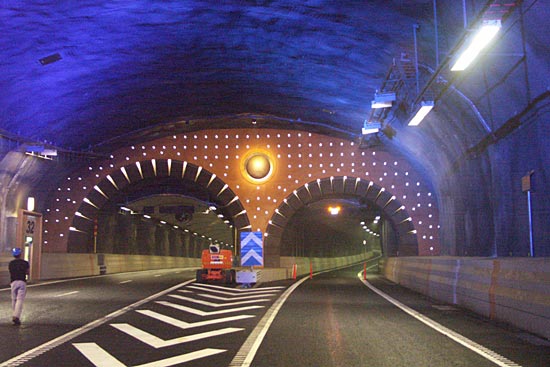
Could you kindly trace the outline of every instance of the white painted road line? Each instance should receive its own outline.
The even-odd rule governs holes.
[[[134,280],[125,280],[127,281],[122,281],[118,283],[120,284],[126,284],[131,282]]]
[[[291,286],[278,298],[266,313],[250,334],[237,353],[229,365],[229,367],[247,367],[251,366],[253,360],[267,332],[278,313],[287,299],[294,290],[305,281],[309,279],[309,277],[304,277]]]
[[[128,367],[119,361],[95,343],[75,343],[74,346],[92,363],[97,367]],[[205,349],[161,360],[135,366],[136,367],[167,367],[192,361],[225,352],[227,350],[207,348]]]
[[[181,305],[165,301],[156,301],[156,303],[169,307],[171,307],[182,311],[201,316],[208,316],[229,313],[244,311],[254,309],[260,308],[264,308],[264,306],[250,306],[234,308],[208,312]]]
[[[241,315],[210,320],[196,322],[194,323],[188,323],[165,315],[149,310],[137,310],[137,312],[149,317],[153,318],[166,323],[175,327],[182,329],[186,329],[221,323],[239,320],[255,317],[254,315]]]
[[[101,275],[82,277],[66,279],[50,281],[46,281],[42,283],[32,284],[27,284],[27,288],[39,287],[51,285],[56,284],[76,281],[94,279],[120,276],[123,273],[116,273],[118,274],[113,274]],[[145,273],[155,271],[159,271],[158,270],[146,270],[138,272],[131,272],[134,274]],[[194,267],[190,268],[183,268],[183,271],[187,271],[196,270],[198,267]],[[6,291],[10,291],[12,289],[8,286],[7,288],[0,288],[0,292]]]
[[[71,291],[73,292],[62,293],[64,294],[55,295],[54,297],[62,297],[75,294],[79,293],[79,291]]]
[[[192,285],[197,286],[210,288],[214,288],[226,290],[231,290],[237,292],[255,292],[259,291],[272,290],[276,289],[280,290],[286,288],[283,286],[266,287],[258,288],[244,288],[246,289],[238,288],[230,288],[211,284],[195,283]]]
[[[164,340],[145,331],[125,323],[119,324],[110,324],[115,328],[156,349],[194,341],[226,334],[233,333],[239,331],[246,330],[243,328],[227,328],[200,333],[176,338],[168,340]]]
[[[126,367],[126,366],[110,354],[100,347],[95,343],[76,343],[72,345],[79,350],[87,359],[97,367]]]
[[[264,294],[244,296],[223,297],[208,294],[204,293],[198,293],[197,295],[202,297],[207,298],[218,300],[226,302],[227,301],[237,301],[251,299],[255,299],[265,297],[272,297],[275,295],[268,295]]]
[[[213,289],[208,289],[208,288],[193,286],[191,285],[186,287],[187,288],[198,289],[196,290],[206,291],[214,293],[232,296],[234,296],[237,294],[242,294],[242,292],[237,292],[225,291]],[[261,291],[253,292],[251,293],[258,294],[263,293],[267,295],[268,294],[275,294],[280,292],[280,290],[264,290],[266,291]],[[183,290],[179,290],[179,292],[183,292]]]
[[[358,272],[358,277],[362,283],[366,285],[370,289],[406,313],[428,326],[467,348],[471,350],[501,367],[521,367],[520,365],[475,342],[456,332],[434,321],[426,316],[402,303],[388,295],[372,285],[367,280],[363,279],[362,272]]]
[[[101,325],[121,315],[157,298],[184,286],[195,280],[189,280],[179,284],[127,306],[99,319],[98,319],[47,342],[12,358],[0,364],[0,367],[7,367],[18,366],[29,361],[34,358],[58,346],[71,340],[76,337]]]
[[[206,301],[191,298],[177,295],[170,294],[169,297],[177,298],[178,299],[208,306],[217,308],[222,307],[234,306],[238,305],[254,303],[261,302],[268,302],[271,300],[267,299],[263,299],[243,301],[238,302],[222,303],[214,303]]]

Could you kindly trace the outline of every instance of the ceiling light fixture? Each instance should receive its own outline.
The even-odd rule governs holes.
[[[497,34],[501,27],[501,21],[497,19],[498,20],[485,20],[482,25],[477,31],[474,36],[465,42],[463,49],[460,53],[460,55],[454,64],[451,68],[451,71],[461,71],[466,69],[479,54],[490,42]]]
[[[408,125],[411,126],[418,126],[426,116],[433,108],[435,104],[434,105],[434,101],[422,101],[421,104],[416,107],[413,114],[413,117],[409,120]]]

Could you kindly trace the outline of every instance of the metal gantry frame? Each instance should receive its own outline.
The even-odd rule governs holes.
[[[409,106],[416,106],[426,98],[437,103],[450,88],[466,101],[473,111],[486,132],[492,135],[492,129],[480,113],[476,105],[454,86],[456,80],[460,77],[460,73],[453,73],[449,79],[443,76],[448,73],[448,65],[456,56],[473,31],[486,19],[498,19],[502,21],[508,18],[511,14],[522,2],[520,1],[491,0],[486,2],[474,20],[468,24],[465,0],[463,0],[464,31],[454,46],[443,60],[439,62],[438,24],[437,15],[437,0],[433,0],[435,39],[436,66],[435,70],[418,63],[417,38],[418,24],[413,25],[414,52],[415,56],[413,61],[407,52],[403,52],[398,59],[394,59],[377,92],[393,91],[399,94],[399,100]],[[367,121],[383,123],[390,114],[390,107],[380,109],[372,109]],[[431,72],[431,76],[420,89],[420,66]],[[523,10],[520,15],[523,49],[522,61],[525,62],[525,41],[523,25]],[[529,85],[526,71],[526,88],[529,89]],[[415,94],[411,93],[416,90]]]

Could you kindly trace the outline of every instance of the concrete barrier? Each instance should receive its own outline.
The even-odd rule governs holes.
[[[550,258],[469,258],[447,257],[399,257],[397,258],[385,258],[380,265],[382,273],[387,279],[440,301],[466,308],[492,319],[506,322],[519,328],[550,339]]]
[[[42,259],[40,279],[44,280],[91,276],[104,274],[160,269],[201,267],[201,258],[191,258],[160,256],[109,254],[47,253],[42,253]],[[341,267],[347,265],[357,263],[372,257],[372,253],[367,253],[354,256],[333,258],[307,258],[281,257],[281,268],[266,268],[258,270],[258,282],[267,282],[292,278],[292,266],[297,263],[297,276],[309,274],[310,268],[310,262],[314,272]],[[0,257],[0,286],[9,284],[8,264],[12,257]]]
[[[42,256],[41,280],[55,279],[117,273],[159,269],[195,267],[200,267],[200,259],[176,257],[137,255],[109,254],[90,254],[44,253]]]

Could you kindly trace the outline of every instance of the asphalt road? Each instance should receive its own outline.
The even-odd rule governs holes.
[[[247,366],[239,356],[244,354],[252,366],[470,366],[481,367],[498,365],[412,317],[370,289],[357,278],[362,266],[317,275],[306,280],[294,289],[292,281],[279,282],[245,290],[192,283],[194,272],[182,270],[150,271],[89,278],[29,287],[21,327],[13,326],[10,321],[9,290],[0,290],[0,308],[4,317],[0,324],[0,366],[94,366],[98,367]],[[550,366],[550,343],[506,326],[495,323],[454,307],[439,304],[384,280],[373,274],[368,276],[370,284],[444,326],[485,347],[504,361],[502,366]]]
[[[255,357],[252,367],[295,366],[326,366],[343,367],[358,366],[381,367],[447,367],[451,366],[486,367],[497,365],[414,318],[369,289],[356,276],[362,267],[356,267],[343,270],[321,274],[303,283],[288,299],[276,317]],[[438,303],[384,280],[373,274],[368,277],[370,283],[380,290],[413,308],[431,319],[502,356],[504,366],[550,366],[550,343],[459,309]],[[507,364],[506,359],[517,364]]]

